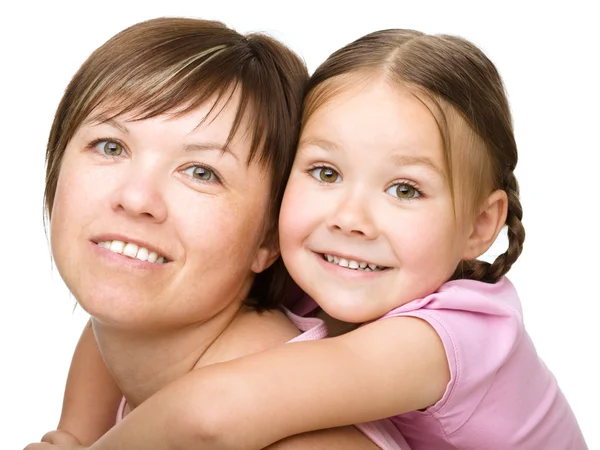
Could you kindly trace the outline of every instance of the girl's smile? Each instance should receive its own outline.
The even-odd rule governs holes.
[[[443,141],[436,121],[430,110],[410,92],[392,87],[383,81],[372,81],[366,85],[358,78],[324,106],[315,110],[304,126],[295,163],[286,189],[280,217],[280,238],[282,257],[291,275],[326,312],[337,319],[349,322],[366,322],[377,318],[396,307],[434,291],[450,277],[464,254],[468,231],[456,217],[445,167]]]

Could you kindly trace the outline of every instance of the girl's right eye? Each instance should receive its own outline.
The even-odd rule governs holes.
[[[309,170],[310,175],[318,181],[324,183],[331,184],[341,182],[341,177],[339,173],[335,170],[329,167],[325,166],[315,167]]]
[[[104,155],[112,157],[117,157],[122,155],[125,151],[123,145],[116,141],[112,140],[108,140],[104,139],[105,140],[99,140],[93,143],[93,147]]]

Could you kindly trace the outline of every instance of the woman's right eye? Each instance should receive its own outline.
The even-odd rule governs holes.
[[[315,167],[309,171],[310,175],[320,182],[329,184],[341,182],[341,177],[339,173],[335,170],[329,167],[322,166],[320,167]]]
[[[94,146],[97,150],[107,156],[115,157],[120,156],[124,153],[124,147],[119,142],[111,140],[100,140],[95,143]]]

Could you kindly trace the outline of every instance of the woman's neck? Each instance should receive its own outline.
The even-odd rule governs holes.
[[[231,304],[210,319],[201,323],[187,325],[183,328],[164,330],[150,330],[138,331],[124,330],[98,321],[92,318],[94,333],[105,362],[132,410],[163,387],[200,365],[205,357],[210,354],[211,348],[220,338],[232,323],[247,313],[247,309],[237,302]]]

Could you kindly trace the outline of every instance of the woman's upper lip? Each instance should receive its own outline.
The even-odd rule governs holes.
[[[92,237],[91,241],[97,244],[101,242],[110,241],[115,241],[115,240],[134,244],[141,248],[141,247],[146,248],[150,252],[154,252],[160,256],[162,256],[168,260],[173,262],[173,257],[163,249],[159,247],[149,243],[141,239],[136,238],[118,234],[108,233],[110,234],[103,234]]]

